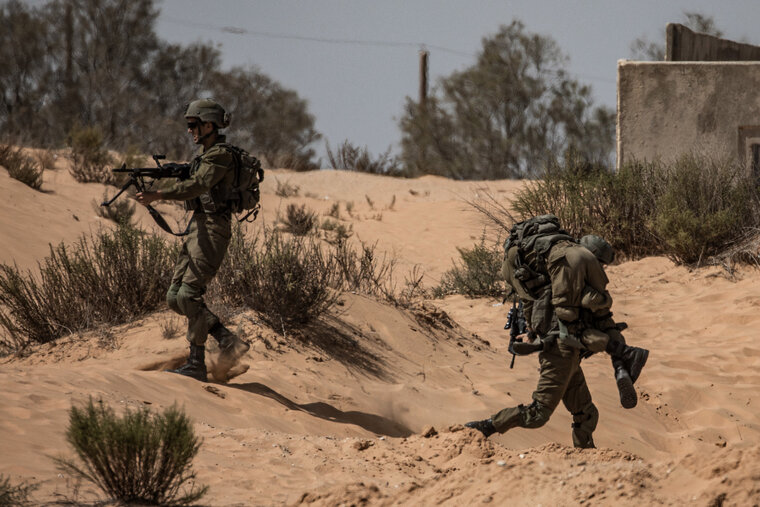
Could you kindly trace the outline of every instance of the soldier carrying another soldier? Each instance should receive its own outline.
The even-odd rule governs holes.
[[[606,288],[608,279],[601,264],[613,262],[614,252],[609,244],[598,236],[586,236],[579,242],[560,228],[558,219],[552,215],[543,215],[515,224],[505,245],[505,259],[501,270],[507,283],[523,302],[530,335],[537,338],[521,350],[532,349],[539,352],[540,376],[531,404],[503,409],[488,419],[469,422],[466,426],[477,429],[487,437],[496,432],[502,433],[514,427],[536,428],[544,426],[561,400],[573,416],[572,433],[574,446],[583,448],[594,447],[592,435],[598,420],[598,411],[593,403],[581,366],[581,359],[597,352],[605,351],[611,356],[622,407],[631,408],[638,402],[634,386],[648,357],[648,350],[626,345],[621,330],[625,326],[614,322],[610,309],[613,301]]]

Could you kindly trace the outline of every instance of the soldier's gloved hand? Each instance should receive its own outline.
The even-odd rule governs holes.
[[[510,352],[519,355],[526,355],[542,351],[544,348],[544,342],[539,339],[528,341],[523,341],[521,336],[520,342],[516,341],[510,345]]]

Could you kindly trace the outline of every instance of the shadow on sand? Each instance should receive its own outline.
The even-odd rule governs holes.
[[[344,412],[324,402],[318,402],[299,404],[293,401],[263,384],[256,382],[251,383],[227,384],[226,388],[233,388],[270,398],[280,403],[288,409],[301,411],[322,419],[339,423],[356,425],[376,434],[391,437],[407,437],[413,434],[411,430],[402,424],[381,416],[357,411]]]
[[[299,330],[298,339],[301,343],[340,363],[353,372],[366,374],[381,380],[391,380],[385,360],[369,350],[359,339],[362,335],[360,329],[337,318],[331,316],[327,316],[305,326]]]

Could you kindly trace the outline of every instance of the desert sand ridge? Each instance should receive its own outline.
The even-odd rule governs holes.
[[[72,494],[71,479],[58,471],[49,456],[72,455],[64,439],[69,407],[94,396],[116,407],[184,407],[204,442],[194,464],[200,482],[210,486],[207,505],[621,505],[754,505],[760,503],[760,421],[757,414],[760,358],[757,336],[760,299],[757,269],[740,268],[733,279],[718,267],[690,270],[659,257],[620,264],[608,269],[616,318],[629,323],[628,340],[652,350],[650,361],[637,385],[641,401],[632,411],[620,408],[608,358],[596,355],[583,364],[600,416],[595,450],[579,451],[571,447],[569,414],[560,406],[548,425],[537,430],[514,430],[487,440],[460,424],[512,404],[528,402],[538,376],[535,357],[518,358],[514,370],[508,369],[506,310],[500,301],[453,296],[404,310],[350,293],[321,329],[307,330],[304,342],[281,336],[262,325],[253,312],[236,316],[234,323],[253,345],[245,361],[251,368],[227,384],[199,382],[160,371],[186,354],[185,338],[163,339],[158,325],[172,314],[163,311],[131,324],[70,337],[36,348],[30,356],[0,359],[0,474],[41,484],[33,498],[44,504],[67,498],[84,504],[98,499],[89,485]],[[520,181],[457,182],[434,177],[406,180],[339,171],[300,172],[269,171],[264,183],[262,223],[273,225],[288,203],[304,204],[322,214],[340,201],[342,222],[353,225],[354,235],[399,258],[398,275],[417,264],[425,269],[427,285],[434,284],[457,256],[456,247],[471,247],[481,236],[484,224],[466,203],[484,189],[504,200],[520,188]],[[103,199],[104,185],[74,183],[60,158],[57,171],[45,171],[44,193],[34,192],[0,170],[0,261],[32,270],[49,251],[48,243],[75,242],[81,234],[111,224],[96,215],[92,203]],[[299,187],[298,197],[279,198],[274,191],[284,183]],[[152,229],[152,220],[139,208],[140,224]],[[162,212],[181,218],[175,206],[161,205]],[[352,217],[346,212],[345,202],[353,202]]]

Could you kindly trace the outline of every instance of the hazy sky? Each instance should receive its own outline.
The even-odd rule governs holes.
[[[418,96],[418,50],[424,45],[429,51],[430,82],[473,64],[483,38],[491,35],[514,18],[522,19],[528,31],[551,36],[569,57],[569,71],[582,82],[591,84],[596,102],[616,107],[616,61],[631,57],[630,43],[640,36],[664,42],[665,23],[684,21],[683,11],[696,11],[713,17],[726,38],[760,44],[760,0],[521,0],[482,1],[476,0],[206,0],[162,0],[157,29],[161,38],[173,42],[212,41],[221,49],[225,68],[235,65],[254,66],[307,100],[318,129],[333,147],[346,139],[377,154],[392,146],[397,153],[400,137],[398,123],[406,96]],[[324,138],[316,148],[319,154],[324,155]]]

